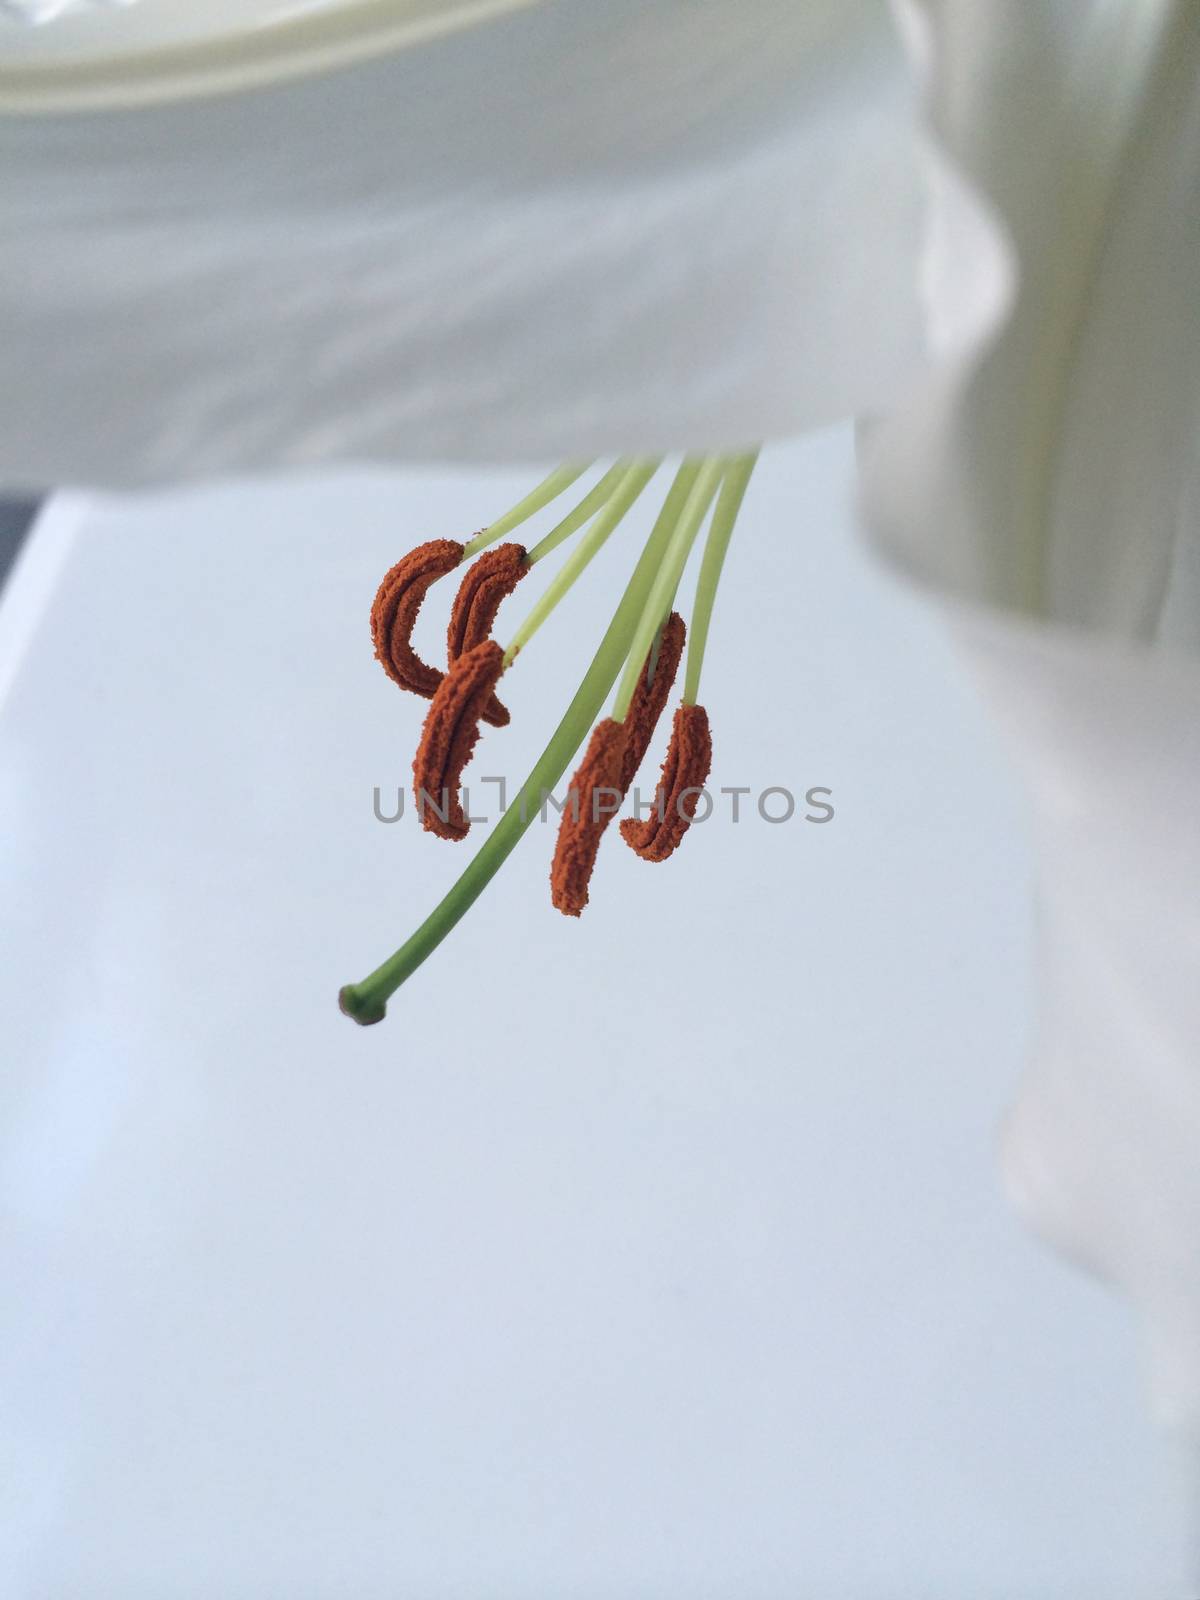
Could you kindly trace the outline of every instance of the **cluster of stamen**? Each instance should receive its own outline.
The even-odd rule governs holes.
[[[588,902],[589,885],[601,839],[611,819],[627,795],[647,751],[675,679],[687,635],[682,618],[673,611],[646,660],[624,720],[604,719],[594,728],[584,759],[574,776],[561,820],[551,872],[552,903],[565,914],[578,917]]]
[[[551,783],[560,778],[586,727],[577,708],[590,720],[625,664],[614,713],[595,724],[563,805],[550,876],[552,905],[577,918],[586,904],[601,839],[631,790],[671,694],[687,644],[688,673],[652,808],[621,822],[620,835],[642,860],[663,861],[675,851],[695,816],[713,758],[708,716],[695,694],[717,579],[754,456],[684,461],[592,667],[554,738],[521,794],[522,807],[543,772]],[[657,463],[618,462],[534,550],[493,541],[554,498],[585,469],[561,468],[503,519],[468,542],[433,539],[409,552],[387,572],[375,596],[369,620],[375,653],[385,672],[400,688],[430,701],[412,768],[417,812],[426,830],[446,840],[462,840],[471,828],[461,784],[485,724],[502,729],[511,719],[496,693],[501,675],[603,545],[654,473]],[[362,1023],[381,1019],[388,996],[453,923],[430,919],[368,982],[342,990],[342,1008]],[[589,531],[505,650],[492,636],[500,608],[537,561],[592,519]],[[421,606],[434,582],[465,566],[449,615],[445,669],[422,661],[412,643]],[[709,513],[713,521],[698,584],[693,640],[672,601],[693,543]],[[493,847],[490,839],[456,893],[464,910],[487,877],[476,866]],[[494,838],[497,865],[526,824],[505,815]]]

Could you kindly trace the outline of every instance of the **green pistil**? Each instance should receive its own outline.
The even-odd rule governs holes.
[[[593,463],[565,464],[549,474],[546,479],[501,517],[488,526],[465,545],[461,561],[467,562],[530,518],[560,495],[583,475]]]
[[[697,582],[696,596],[689,629],[683,703],[690,706],[697,703],[701,672],[715,597],[730,540],[758,455],[757,451],[732,458],[727,466],[713,515]]]

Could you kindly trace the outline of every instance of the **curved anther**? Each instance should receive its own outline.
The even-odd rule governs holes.
[[[662,769],[652,812],[646,819],[627,818],[621,824],[621,836],[639,856],[648,861],[664,861],[676,849],[694,818],[700,796],[711,769],[712,747],[708,716],[702,706],[683,705],[675,713],[670,744]]]
[[[627,737],[626,725],[607,717],[594,728],[584,757],[573,778],[559,828],[551,871],[552,903],[565,914],[578,917],[588,902],[588,888],[602,834],[623,800],[621,782]]]
[[[652,648],[623,722],[628,732],[621,777],[622,794],[627,793],[648,750],[660,717],[672,690],[686,640],[686,627],[679,613],[672,612],[660,632],[656,651]]]
[[[479,722],[504,669],[503,652],[498,643],[487,639],[458,658],[443,677],[427,714],[413,767],[415,798],[419,815],[426,830],[446,839],[461,840],[469,830],[469,819],[460,800],[461,777],[479,737]]]
[[[551,875],[553,905],[565,914],[579,916],[588,901],[588,888],[602,835],[623,800],[641,764],[674,682],[686,639],[686,627],[678,613],[671,613],[645,662],[623,723],[607,718],[595,727],[583,761],[573,779],[559,829]]]
[[[517,543],[506,543],[487,551],[467,568],[454,601],[447,633],[448,659],[451,664],[467,651],[490,637],[500,605],[530,569],[525,564],[526,550]],[[494,695],[483,713],[483,720],[494,726],[506,726],[510,719],[509,712]]]
[[[420,607],[431,583],[458,567],[464,546],[456,540],[439,539],[422,544],[407,554],[388,571],[378,588],[370,613],[371,632],[377,658],[389,676],[402,688],[426,698],[432,698],[442,680],[442,672],[421,660],[412,647],[411,640]]]

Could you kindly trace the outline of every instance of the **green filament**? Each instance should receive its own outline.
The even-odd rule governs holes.
[[[655,473],[660,463],[656,461],[632,464],[622,469],[619,485],[584,537],[531,610],[504,653],[504,664],[507,668],[561,601],[622,520]]]
[[[676,591],[690,552],[720,483],[725,467],[724,458],[710,458],[702,461],[673,529],[663,560],[650,591],[634,637],[612,713],[615,720],[624,721],[637,686],[638,678]]]
[[[564,518],[537,544],[526,555],[525,566],[530,567],[548,555],[609,502],[631,464],[627,459],[614,464],[571,512]]]
[[[566,464],[553,471],[535,488],[506,513],[479,533],[464,546],[462,562],[468,561],[534,515],[560,495],[583,475],[593,463]]]
[[[730,540],[750,478],[757,460],[757,451],[730,459],[713,514],[697,583],[696,596],[689,629],[685,678],[682,700],[685,705],[697,704],[701,672],[715,597]]]

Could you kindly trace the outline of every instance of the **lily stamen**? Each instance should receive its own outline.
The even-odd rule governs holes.
[[[415,802],[424,828],[440,837],[457,841],[466,836],[470,823],[460,799],[461,777],[479,738],[479,724],[494,694],[494,688],[505,668],[501,647],[489,638],[459,657],[447,671],[430,705],[413,765]]]
[[[564,914],[579,917],[588,901],[588,890],[601,839],[624,797],[621,779],[627,741],[626,726],[607,717],[594,727],[584,758],[572,779],[568,803],[561,818],[550,875],[553,906]]]
[[[525,548],[515,543],[497,545],[468,566],[453,603],[447,636],[448,661],[452,664],[461,656],[490,637],[500,605],[529,571]],[[508,725],[510,713],[493,694],[482,715],[485,722],[498,727]]]
[[[429,586],[459,565],[464,546],[456,540],[439,539],[426,542],[410,551],[387,572],[378,589],[370,613],[371,632],[376,656],[387,673],[401,688],[427,699],[432,698],[442,680],[442,672],[424,662],[413,649],[411,641],[420,608]]]
[[[712,744],[707,713],[701,705],[680,705],[675,714],[671,738],[650,816],[644,819],[625,818],[620,825],[621,836],[643,860],[658,862],[667,859],[678,846],[691,824],[711,768]]]
[[[465,543],[448,539],[429,540],[410,551],[387,572],[379,586],[371,609],[370,624],[376,656],[390,678],[405,690],[431,700],[442,679],[443,672],[420,659],[411,643],[420,609],[430,585],[479,554],[561,495],[589,469],[591,462],[561,466],[506,513]],[[613,468],[581,504],[601,504],[613,485]],[[489,708],[488,720],[502,726],[509,718],[498,702]],[[567,526],[580,510],[579,506],[555,531],[560,543],[579,523]],[[477,639],[473,634],[466,648],[491,632],[491,621]],[[554,533],[542,542],[542,553],[548,553]],[[452,663],[457,653],[452,642],[448,657]],[[594,497],[603,489],[600,502]]]
[[[673,611],[660,630],[639,680],[625,718],[627,736],[621,774],[622,795],[627,794],[646,754],[674,683],[687,636],[687,629],[680,615]]]
[[[578,917],[588,902],[589,886],[602,836],[626,795],[652,738],[659,717],[669,695],[682,653],[686,632],[682,619],[674,612],[661,629],[645,662],[624,722],[604,718],[593,731],[584,760],[573,777],[567,805],[561,819],[551,871],[552,904],[564,914]]]
[[[607,631],[569,707],[528,777],[459,879],[405,944],[361,983],[345,986],[339,997],[344,1012],[363,1025],[383,1020],[388,999],[451,931],[526,831],[592,729],[560,834],[552,876],[556,906],[575,916],[587,902],[588,882],[601,836],[637,771],[673,684],[686,643],[688,660],[684,701],[676,720],[661,787],[665,822],[635,844],[653,853],[673,849],[695,814],[695,799],[684,792],[704,782],[711,754],[706,715],[694,699],[717,579],[754,456],[688,459],[681,463]],[[462,584],[448,638],[449,654],[461,649],[433,696],[414,770],[422,821],[429,830],[457,840],[470,826],[459,797],[459,783],[500,676],[578,579],[646,487],[660,462],[618,462],[527,557],[515,545]],[[593,523],[504,651],[491,637],[466,646],[484,628],[493,626],[497,606],[535,559],[591,519]],[[477,554],[577,478],[584,469],[564,468],[463,549],[463,558]],[[690,635],[672,605],[690,552],[710,510],[712,515]],[[592,725],[620,677],[612,716]],[[423,791],[436,802],[421,808]]]
[[[619,828],[624,841],[644,860],[664,861],[675,851],[692,822],[711,768],[712,752],[711,730],[707,713],[696,701],[715,596],[733,530],[756,458],[752,455],[740,458],[727,465],[713,514],[697,584],[682,703],[673,720],[672,733],[650,816],[644,819],[626,818]]]

